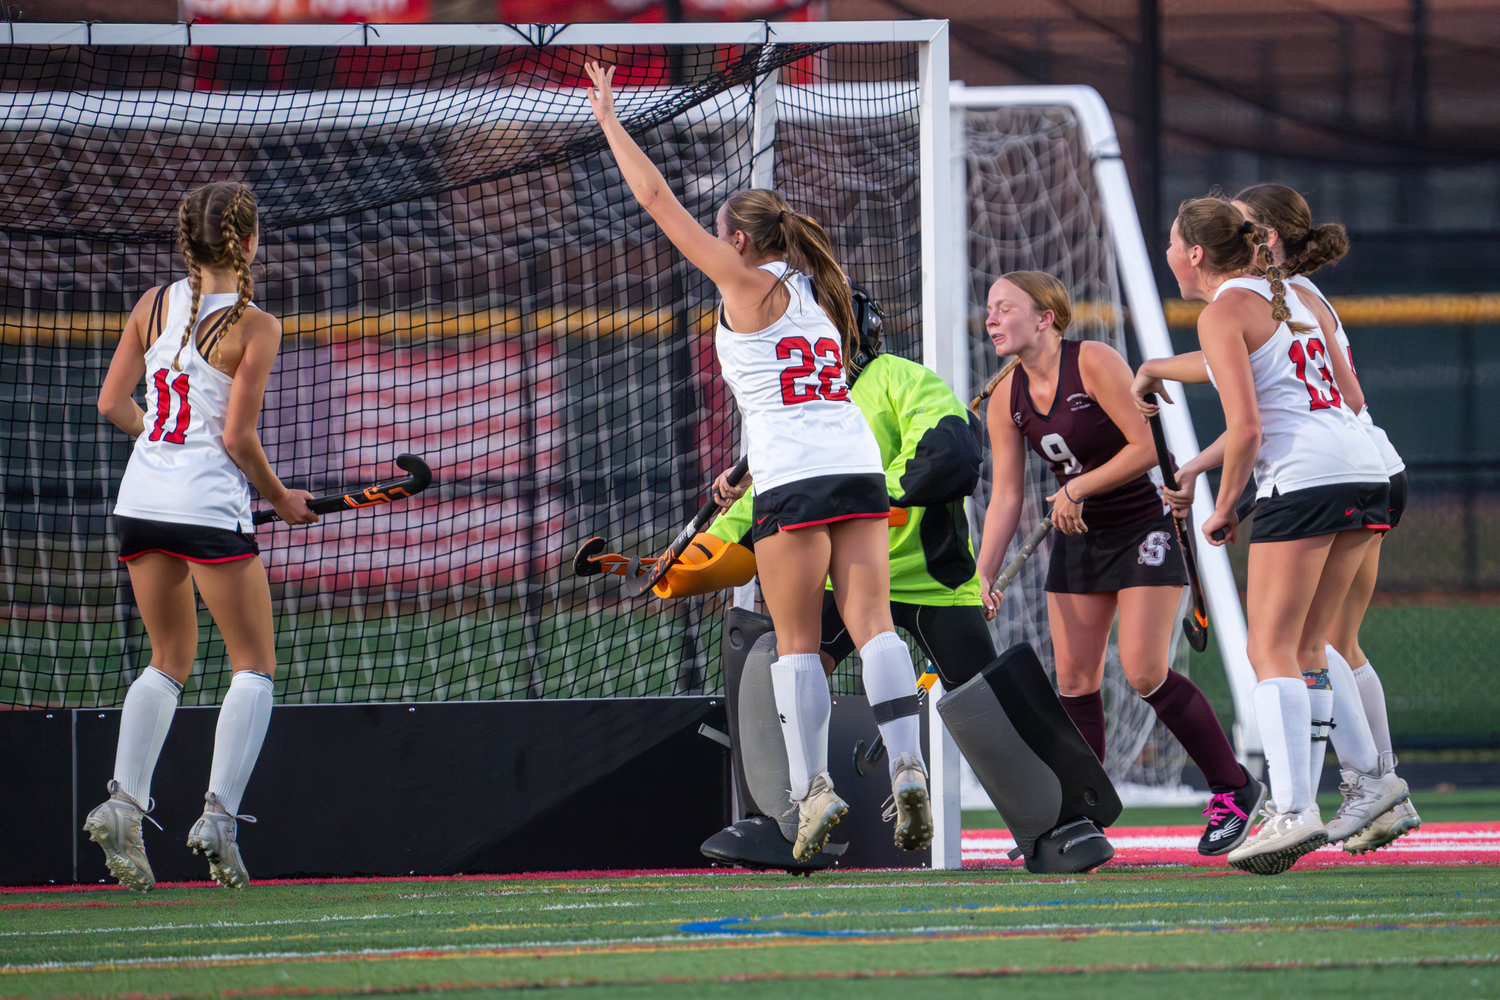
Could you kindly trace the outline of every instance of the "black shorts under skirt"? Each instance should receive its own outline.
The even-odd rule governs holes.
[[[1288,541],[1355,529],[1388,530],[1392,525],[1389,481],[1339,483],[1310,487],[1285,493],[1276,492],[1258,501],[1255,507],[1250,541],[1254,543]]]
[[[754,495],[752,537],[756,542],[782,530],[789,530],[856,518],[887,518],[891,509],[884,474],[850,474],[818,476],[791,482]]]
[[[1390,481],[1389,504],[1389,524],[1393,528],[1399,525],[1401,519],[1408,500],[1409,481],[1404,469],[1391,477]]]
[[[253,536],[222,528],[168,522],[115,515],[116,534],[120,544],[119,561],[126,561],[148,552],[159,552],[196,563],[218,563],[239,560],[259,555],[259,547]]]
[[[1066,535],[1056,531],[1052,533],[1053,545],[1045,588],[1046,592],[1079,594],[1113,592],[1129,588],[1159,586],[1184,586],[1188,581],[1172,516],[1166,516],[1134,526],[1092,529],[1079,535]],[[1085,504],[1084,517],[1087,522],[1087,508]]]

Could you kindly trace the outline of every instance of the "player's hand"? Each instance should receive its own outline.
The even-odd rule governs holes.
[[[585,62],[585,69],[593,84],[587,91],[591,109],[597,121],[602,125],[615,117],[613,102],[611,83],[616,67],[612,66],[606,67],[596,61]]]
[[[747,492],[752,484],[752,476],[748,473],[741,479],[737,485],[730,486],[727,481],[731,470],[726,470],[715,480],[712,491],[713,497],[722,509],[726,509]]]
[[[1088,530],[1082,516],[1083,503],[1074,503],[1062,489],[1047,498],[1053,505],[1050,515],[1054,528],[1067,535],[1075,535],[1084,533]]]
[[[1180,519],[1185,517],[1191,509],[1195,493],[1195,485],[1194,478],[1179,476],[1179,489],[1175,490],[1162,486],[1162,495],[1171,508],[1174,517]]]
[[[1146,402],[1144,397],[1148,394],[1154,393],[1162,400],[1168,403],[1174,402],[1166,391],[1162,379],[1142,374],[1138,374],[1132,382],[1131,393],[1138,410],[1146,417],[1155,416],[1159,411],[1159,405]]]
[[[1204,538],[1212,545],[1221,546],[1235,541],[1237,536],[1237,528],[1239,521],[1235,511],[1231,509],[1226,515],[1216,510],[1204,523],[1201,528]],[[1216,540],[1213,535],[1215,531],[1224,530],[1224,535]]]
[[[314,495],[307,491],[293,489],[286,492],[280,501],[273,503],[273,508],[284,523],[291,525],[313,524],[319,521],[319,515],[311,510],[306,504]]]
[[[1003,600],[1003,592],[992,592],[993,581],[983,587],[981,596],[984,604],[984,616],[986,621],[993,620],[997,613]]]

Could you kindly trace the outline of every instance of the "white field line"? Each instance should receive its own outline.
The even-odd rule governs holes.
[[[89,928],[76,928],[24,931],[10,931],[0,932],[0,937],[24,937],[175,930],[201,930],[217,928],[248,928],[255,927],[406,918],[416,916],[434,916],[455,915],[457,911],[412,911],[407,913],[372,914],[353,916],[334,916],[330,915],[314,918],[238,922],[226,921],[186,924],[162,924]]]

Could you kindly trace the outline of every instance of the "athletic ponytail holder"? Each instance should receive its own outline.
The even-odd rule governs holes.
[[[1239,230],[1239,235],[1247,235],[1253,232],[1255,225],[1252,221],[1245,220]]]
[[[783,224],[786,214],[787,214],[785,208],[779,212],[777,222],[778,226],[779,225]]]

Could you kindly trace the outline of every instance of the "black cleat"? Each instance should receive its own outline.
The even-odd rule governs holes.
[[[1115,851],[1103,833],[1090,820],[1081,819],[1060,825],[1038,839],[1032,855],[1022,858],[1028,872],[1040,874],[1072,874],[1088,872],[1113,858]],[[1020,856],[1022,848],[1018,847],[1009,853],[1012,858]]]
[[[1251,776],[1242,766],[1247,781],[1241,788],[1214,793],[1203,815],[1209,820],[1198,846],[1198,854],[1205,856],[1218,856],[1226,854],[1240,846],[1249,835],[1254,819],[1266,800],[1267,790],[1264,784]]]
[[[723,829],[706,840],[700,847],[701,853],[712,860],[753,869],[780,869],[798,875],[826,869],[835,864],[848,844],[827,844],[821,852],[813,854],[806,862],[795,861],[791,844],[784,837],[777,822],[765,817],[752,816]]]

